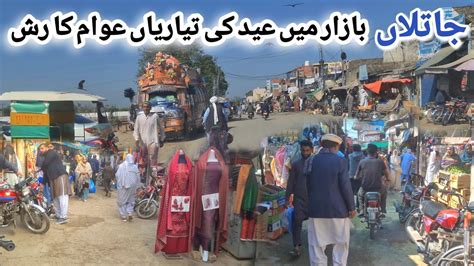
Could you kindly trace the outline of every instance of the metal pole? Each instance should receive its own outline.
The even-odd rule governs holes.
[[[320,73],[322,81],[322,90],[325,91],[324,70],[324,64],[323,53],[322,44],[319,48],[320,64]]]

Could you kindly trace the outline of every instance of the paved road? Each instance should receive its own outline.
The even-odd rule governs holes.
[[[114,192],[112,198],[105,198],[100,189],[98,194],[94,195],[85,203],[72,198],[70,202],[70,223],[62,226],[52,223],[50,231],[43,235],[35,235],[30,233],[20,224],[17,229],[9,228],[0,229],[0,235],[4,234],[15,241],[17,248],[12,252],[0,251],[0,265],[78,265],[89,264],[114,265],[200,265],[189,258],[175,261],[168,261],[163,256],[153,254],[157,221],[136,219],[131,223],[123,223],[118,217]],[[368,240],[368,231],[355,219],[351,239],[349,265],[417,265],[415,246],[409,243],[405,234],[397,220],[393,208],[390,209],[385,228],[374,241]],[[258,117],[250,121],[246,120],[231,122],[231,132],[234,136],[235,141],[230,147],[234,149],[259,147],[260,141],[268,135],[300,130],[304,125],[317,123],[322,119],[329,119],[300,113],[298,114],[284,114],[273,116],[267,122]],[[256,265],[308,265],[307,249],[303,249],[304,254],[299,260],[291,260],[287,254],[292,244],[288,234],[274,244],[259,243]],[[167,143],[160,153],[160,161],[166,162],[179,147],[183,149],[195,159],[206,142],[202,136],[190,141]],[[215,265],[255,265],[250,261],[239,261],[224,252]],[[122,147],[127,147],[133,143],[130,132],[119,134]],[[397,195],[391,195],[392,200],[397,198]]]

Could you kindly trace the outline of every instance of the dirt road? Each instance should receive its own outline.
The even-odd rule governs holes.
[[[70,223],[63,225],[57,225],[52,221],[50,230],[44,235],[35,235],[27,231],[20,223],[15,231],[14,227],[0,229],[0,235],[5,235],[16,243],[17,247],[13,252],[0,251],[0,265],[181,265],[202,265],[189,258],[181,260],[167,260],[161,255],[154,254],[154,245],[157,222],[156,218],[152,220],[141,220],[136,218],[130,223],[124,223],[119,219],[114,191],[112,198],[105,198],[100,188],[97,194],[92,194],[90,200],[82,202],[74,198],[70,200]],[[377,240],[369,242],[367,229],[355,219],[356,228],[352,230],[349,265],[415,265],[417,261],[415,247],[409,243],[397,220],[393,208],[391,207],[385,231],[381,232]],[[284,114],[271,117],[268,122],[258,117],[253,120],[238,121],[230,123],[235,140],[230,148],[242,148],[257,147],[265,136],[299,129],[306,124],[318,123],[322,117],[299,114]],[[287,253],[291,246],[291,237],[287,234],[274,245],[259,243],[256,265],[308,265],[307,249],[302,253],[306,254],[298,260],[290,260]],[[191,141],[166,143],[159,156],[162,162],[167,162],[177,148],[182,148],[193,158],[197,157],[201,148],[206,142],[202,136]],[[238,261],[224,251],[214,265],[254,265],[252,261]],[[130,132],[119,135],[122,147],[129,147],[133,143]]]

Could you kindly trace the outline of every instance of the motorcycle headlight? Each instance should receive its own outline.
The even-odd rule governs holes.
[[[22,196],[25,197],[29,196],[30,195],[30,191],[29,188],[26,187],[22,189]]]

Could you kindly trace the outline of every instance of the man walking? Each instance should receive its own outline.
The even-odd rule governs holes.
[[[96,184],[96,179],[98,174],[100,170],[100,163],[97,158],[97,155],[94,155],[90,158],[89,163],[91,166],[93,172],[92,177],[92,181],[93,179],[94,184]]]
[[[349,155],[349,177],[351,181],[352,190],[354,195],[356,198],[356,208],[359,212],[360,209],[360,205],[357,194],[360,188],[361,184],[361,180],[357,179],[356,178],[356,174],[360,161],[364,159],[364,155],[359,144],[354,144],[352,147],[353,152]]]
[[[286,191],[286,198],[287,202],[291,202],[294,208],[293,215],[293,221],[291,230],[293,239],[294,249],[291,253],[294,256],[301,256],[301,239],[302,225],[304,220],[307,220],[308,192],[306,185],[306,177],[304,173],[304,167],[306,162],[310,157],[313,151],[313,146],[311,142],[307,140],[300,141],[301,158],[292,163]]]
[[[388,179],[389,175],[388,169],[386,165],[382,159],[378,158],[377,153],[377,147],[373,144],[369,144],[367,148],[368,157],[362,160],[359,164],[356,175],[356,179],[361,180],[361,187],[358,193],[360,205],[362,203],[360,217],[364,215],[364,197],[366,192],[379,192],[381,195],[381,201],[382,217],[384,217],[386,213],[386,209],[387,189],[385,184],[390,184]]]
[[[43,159],[38,161],[39,165],[43,172],[48,178],[49,184],[51,188],[52,196],[56,210],[56,216],[58,224],[62,224],[67,223],[68,219],[67,215],[68,211],[68,203],[69,197],[72,193],[67,172],[62,162],[59,154],[55,150],[49,149],[46,144],[41,144],[39,149]]]
[[[308,204],[308,212],[309,216],[308,231],[309,252],[311,265],[327,265],[327,257],[324,251],[328,245],[334,245],[332,258],[333,257],[333,265],[347,265],[349,246],[351,218],[355,217],[356,213],[354,203],[354,199],[347,171],[347,164],[345,160],[337,155],[342,139],[336,135],[332,134],[324,134],[321,139],[321,144],[322,148],[318,154],[314,156],[311,162],[305,170],[307,174]]]
[[[401,155],[401,165],[402,173],[400,179],[401,179],[401,183],[406,182],[410,183],[410,176],[413,165],[416,160],[416,158],[413,153],[411,149],[407,149],[405,153]]]
[[[144,113],[138,115],[136,121],[133,135],[135,139],[136,143],[136,147],[142,147],[146,152],[148,156],[148,160],[147,164],[148,168],[156,166],[158,162],[158,154],[159,148],[163,147],[165,138],[165,131],[163,125],[160,120],[159,116],[155,113],[151,113],[151,107],[148,101],[143,104],[143,109]],[[146,184],[150,183],[149,176],[147,176]]]

